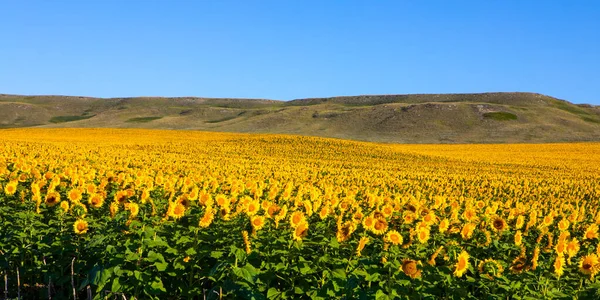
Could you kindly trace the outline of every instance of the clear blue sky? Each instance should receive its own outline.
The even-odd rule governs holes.
[[[313,1],[287,0],[265,1],[209,1],[95,0],[63,1],[0,0],[0,93],[81,95],[104,97],[133,96],[192,96],[266,98],[285,100],[309,97],[368,94],[443,93],[502,91],[526,91],[543,93],[577,103],[600,103],[600,1],[467,0],[445,1],[343,1],[325,0]]]

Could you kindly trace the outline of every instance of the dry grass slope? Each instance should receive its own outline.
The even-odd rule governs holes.
[[[439,94],[383,95],[301,99],[284,102],[273,100],[183,97],[173,98],[147,97],[106,99],[85,97],[0,95],[0,128],[29,127],[99,127],[201,130],[235,132],[284,133],[383,142],[406,143],[493,143],[595,141],[600,141],[600,108],[592,105],[576,105],[569,102],[540,94],[528,93],[483,93],[479,94]]]

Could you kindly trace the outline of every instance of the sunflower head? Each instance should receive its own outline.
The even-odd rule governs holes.
[[[507,224],[503,218],[497,216],[493,218],[491,223],[493,231],[500,232],[506,229],[507,228]]]
[[[386,235],[386,241],[394,245],[401,245],[403,242],[403,238],[402,236],[398,231],[394,230],[390,230]]]
[[[50,207],[54,206],[59,203],[60,203],[60,194],[56,192],[51,192],[47,194],[45,198],[45,204]]]
[[[470,256],[467,252],[463,250],[459,255],[455,267],[454,275],[458,277],[462,277],[462,276],[468,269],[470,265],[469,260]]]
[[[598,256],[595,254],[591,254],[583,257],[581,259],[579,263],[579,269],[581,273],[588,275],[592,278],[600,271],[600,262]]]
[[[88,230],[88,222],[82,219],[78,219],[74,224],[74,232],[79,235],[85,234]]]
[[[421,270],[418,269],[417,261],[408,259],[407,259],[402,262],[402,266],[401,268],[403,272],[404,273],[408,276],[412,278],[417,278],[421,276]]]

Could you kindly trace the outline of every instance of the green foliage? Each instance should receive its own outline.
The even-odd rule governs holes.
[[[128,119],[126,122],[131,123],[145,123],[149,122],[163,118],[164,117],[160,117],[156,116],[157,117],[140,117]]]
[[[517,118],[518,117],[514,114],[506,112],[489,112],[483,114],[484,118],[500,121],[516,120]]]
[[[58,116],[52,117],[49,121],[49,122],[54,123],[60,123],[76,121],[81,120],[89,119],[95,116],[96,115],[89,115],[85,114],[87,115],[75,116]]]

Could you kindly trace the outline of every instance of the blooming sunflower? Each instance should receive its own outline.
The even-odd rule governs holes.
[[[438,229],[440,233],[443,233],[447,231],[449,227],[449,220],[446,218],[439,223],[439,225]]]
[[[265,220],[264,216],[260,216],[256,215],[252,217],[251,218],[251,224],[254,231],[257,231],[263,228],[265,224]]]
[[[70,190],[67,195],[68,199],[72,202],[77,202],[81,200],[82,198],[82,193],[79,191],[80,190],[75,188],[75,189]]]
[[[297,226],[296,227],[292,233],[293,237],[294,240],[299,241],[307,235],[308,229],[308,224],[307,222],[303,222]]]
[[[599,229],[597,224],[592,224],[588,226],[588,227],[585,231],[584,235],[584,239],[597,239],[598,237],[598,229]]]
[[[125,203],[124,208],[130,212],[130,219],[133,219],[138,215],[139,211],[139,205],[136,203]]]
[[[560,231],[566,231],[569,227],[570,223],[567,219],[563,218],[562,220],[558,222],[558,227]]]
[[[84,234],[88,231],[88,225],[87,221],[83,220],[84,219],[80,219],[76,221],[75,222],[73,226],[74,228],[74,232],[79,235]]]
[[[18,181],[13,181],[15,180],[11,181],[5,186],[4,191],[6,195],[10,196],[14,195],[17,190]]]
[[[580,244],[578,240],[575,238],[574,238],[567,244],[566,251],[568,258],[570,259],[575,256],[579,252],[580,248]]]
[[[291,214],[290,219],[290,223],[291,227],[295,228],[296,227],[300,224],[306,222],[306,218],[302,212],[300,211],[295,211]]]
[[[63,211],[63,212],[67,212],[68,211],[70,206],[68,201],[61,201],[60,206]]]
[[[472,223],[468,223],[464,225],[461,231],[461,235],[463,239],[467,240],[470,239],[473,234],[476,227],[476,225]]]
[[[388,227],[388,222],[383,219],[376,219],[372,229],[372,232],[378,235],[382,235],[383,234],[387,231]]]
[[[370,240],[368,237],[364,236],[360,238],[356,251],[356,256],[359,257],[360,257],[364,248],[369,241]]]
[[[403,242],[403,238],[401,234],[397,231],[395,230],[391,230],[387,232],[385,239],[388,242],[394,245],[401,245]]]
[[[355,229],[355,225],[350,221],[346,221],[344,224],[340,224],[336,233],[336,237],[338,241],[339,242],[343,242],[349,239],[349,238],[354,231]]]
[[[402,268],[403,273],[412,278],[417,278],[421,276],[421,270],[418,269],[417,261],[408,259],[404,260],[403,259],[401,270]]]
[[[421,227],[416,231],[417,239],[418,239],[420,243],[427,243],[430,237],[430,230],[426,227]]]
[[[47,194],[45,198],[45,204],[50,207],[54,206],[60,202],[60,194],[56,192],[51,192]]]
[[[598,256],[595,254],[592,254],[582,257],[579,263],[579,269],[581,273],[588,275],[590,275],[590,277],[593,281],[594,276],[600,271],[600,262]]]
[[[459,255],[455,266],[455,270],[453,274],[458,277],[462,277],[462,276],[468,269],[470,265],[469,260],[469,254],[465,251],[463,250]]]
[[[520,230],[517,230],[517,231],[514,236],[514,242],[516,246],[520,246],[522,242],[522,234]]]
[[[492,229],[497,232],[501,232],[507,228],[507,224],[505,220],[498,216],[497,216],[493,218],[491,224],[492,225]]]
[[[90,205],[95,208],[99,208],[103,205],[104,201],[104,197],[100,194],[92,193],[88,201]]]
[[[519,215],[516,220],[515,227],[516,229],[520,230],[523,226],[525,222],[525,217],[523,215]]]
[[[259,210],[261,206],[260,207],[260,202],[257,200],[252,200],[248,202],[247,205],[245,213],[249,216],[251,217],[255,215]]]
[[[553,264],[554,269],[554,273],[558,276],[556,277],[561,277],[564,273],[565,259],[563,255],[558,255],[555,260]]]
[[[199,226],[203,228],[207,228],[211,224],[214,219],[214,214],[212,210],[213,209],[207,209],[202,217],[199,222]]]
[[[517,274],[522,272],[527,269],[527,261],[525,257],[521,256],[515,258],[512,263],[510,268],[509,268],[512,272]]]

